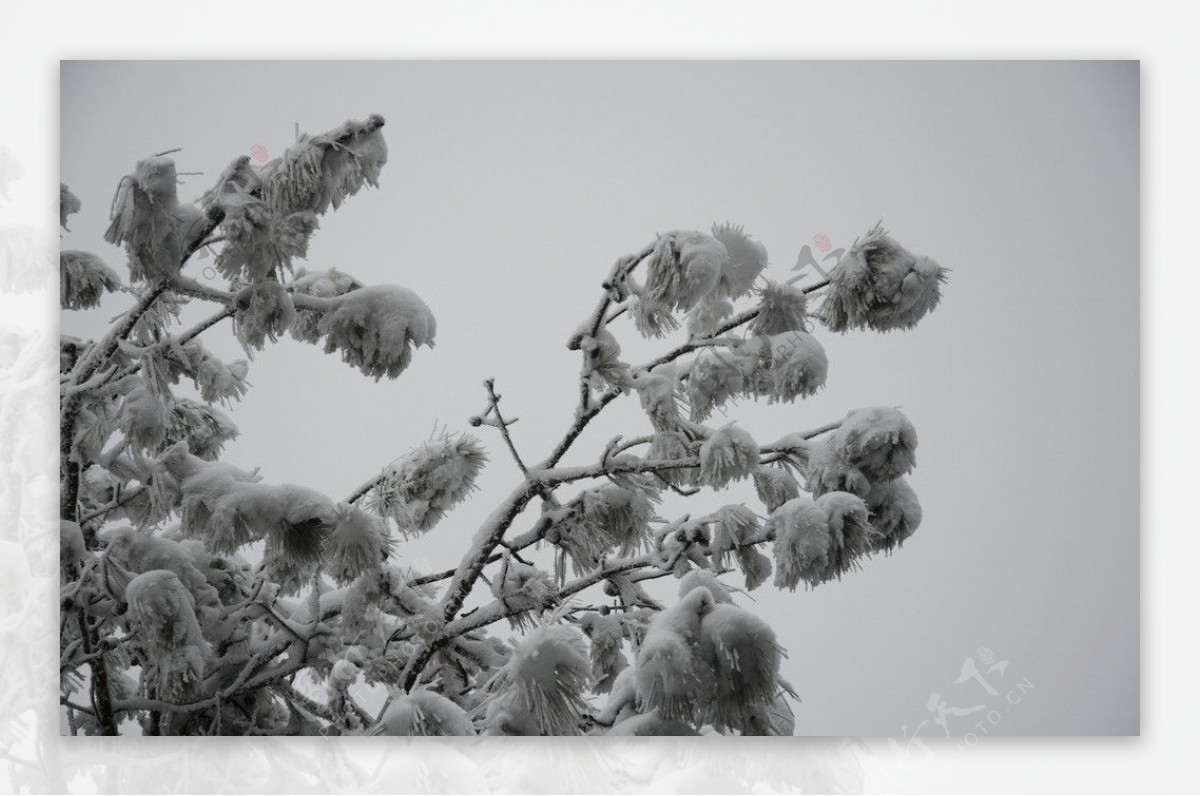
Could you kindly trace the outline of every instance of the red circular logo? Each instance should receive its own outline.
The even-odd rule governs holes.
[[[257,161],[262,162],[267,160],[269,156],[268,150],[261,144],[256,144],[250,149],[251,154]]]
[[[815,245],[820,251],[825,252],[831,248],[831,241],[825,234],[819,234],[813,237],[813,241]]]

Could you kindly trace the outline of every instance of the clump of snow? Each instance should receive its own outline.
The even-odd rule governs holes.
[[[336,269],[310,272],[301,267],[296,270],[296,275],[289,285],[292,294],[322,298],[333,298],[363,288],[364,284],[351,276]],[[313,344],[320,340],[319,322],[324,312],[313,308],[298,307],[291,331],[293,338]]]
[[[656,710],[662,717],[697,724],[702,722],[710,707],[708,701],[715,689],[715,674],[708,660],[699,654],[701,620],[716,604],[708,589],[698,588],[688,593],[673,606],[661,612],[652,620],[640,647],[636,663],[637,700],[640,712]]]
[[[695,456],[684,433],[668,430],[655,433],[646,451],[645,460],[652,462],[685,460]],[[677,486],[684,486],[696,482],[699,477],[699,467],[684,467],[660,471],[658,474],[668,483]]]
[[[295,317],[295,310],[292,300],[285,287],[277,282],[268,280],[253,283],[238,292],[235,298],[234,330],[239,340],[248,353],[253,349],[263,349],[268,339],[274,342],[289,329]]]
[[[759,336],[751,338],[737,348],[739,360],[745,366],[746,389],[749,394],[768,396],[770,403],[789,402],[815,394],[825,383],[828,371],[828,360],[824,349],[816,338],[804,331],[792,331],[768,337]]]
[[[63,229],[67,229],[67,220],[69,216],[79,212],[82,206],[80,199],[72,192],[66,184],[60,182],[60,224]]]
[[[755,335],[773,336],[798,331],[806,331],[807,296],[803,290],[788,284],[782,284],[771,282],[760,291],[759,313],[749,324],[749,331]]]
[[[775,585],[795,590],[801,581],[812,587],[836,578],[858,566],[858,560],[872,551],[876,534],[868,520],[867,506],[859,496],[844,492],[830,492],[813,501],[806,497],[793,499],[772,513],[767,522],[767,530],[773,534],[776,566]]]
[[[742,392],[744,385],[744,375],[732,352],[706,348],[700,352],[692,362],[687,372],[686,392],[692,421],[701,421],[710,416],[714,407],[723,405],[731,398]]]
[[[377,380],[385,376],[395,379],[411,363],[413,347],[434,346],[436,322],[430,309],[417,294],[405,288],[391,285],[378,285],[354,290],[330,299],[331,305],[317,324],[317,330],[325,339],[325,352],[340,351],[344,361]]]
[[[389,736],[472,736],[477,734],[465,711],[446,696],[428,690],[418,690],[411,693],[395,695],[371,734]]]
[[[263,199],[275,213],[284,215],[304,211],[323,214],[331,207],[335,209],[348,197],[354,195],[365,185],[377,188],[379,175],[387,160],[387,147],[381,131],[385,123],[383,116],[373,115],[364,121],[349,121],[321,135],[304,135],[280,157],[267,163],[260,171]]]
[[[724,568],[731,553],[736,555],[741,548],[759,529],[759,521],[757,515],[743,504],[730,504],[722,507],[713,513],[710,527],[712,535],[710,549],[714,565],[719,568]]]
[[[888,552],[901,545],[917,530],[922,518],[922,509],[916,494],[904,478],[899,478],[873,484],[865,499],[869,514],[870,523],[879,534],[874,541],[874,549]]]
[[[625,390],[632,386],[630,366],[620,359],[621,348],[615,337],[606,329],[601,329],[595,336],[584,333],[580,338],[580,347],[584,354],[584,362],[581,373],[581,379],[597,390],[612,386]]]
[[[717,430],[702,444],[699,454],[701,468],[700,477],[703,482],[715,488],[721,488],[736,480],[742,479],[750,475],[757,469],[759,461],[759,449],[757,444],[748,432],[731,423]]]
[[[419,446],[397,462],[388,467],[368,496],[367,505],[379,514],[392,517],[404,532],[424,532],[434,527],[448,511],[465,499],[475,488],[475,480],[488,458],[478,440],[467,434],[453,435],[447,434]]]
[[[765,247],[744,230],[741,225],[727,222],[713,225],[712,234],[724,247],[729,257],[722,269],[717,289],[720,295],[729,298],[736,299],[749,293],[755,281],[767,266],[767,253]]]
[[[171,416],[172,407],[170,402],[150,389],[144,384],[138,384],[124,396],[117,422],[118,427],[131,444],[146,450],[156,450],[165,441]]]
[[[559,624],[546,624],[533,631],[517,644],[510,659],[489,683],[491,698],[506,705],[510,712],[532,716],[543,735],[580,735],[582,719],[589,707],[583,695],[591,681],[591,663],[586,639],[576,628]]]
[[[579,627],[589,639],[591,648],[593,691],[597,693],[610,693],[618,677],[630,665],[622,650],[624,634],[620,615],[614,613],[604,614],[597,612],[586,612],[579,617]]]
[[[131,277],[136,281],[171,277],[179,271],[184,259],[206,230],[208,222],[204,212],[193,205],[178,202],[176,168],[173,160],[165,157],[153,157],[138,162],[134,172],[123,179],[114,200],[110,225],[105,235],[107,242],[124,246],[128,254]]]
[[[715,693],[710,705],[710,719],[717,728],[742,729],[757,712],[772,703],[778,689],[777,681],[782,654],[782,650],[771,627],[761,618],[752,612],[729,603],[716,604],[701,618],[699,654],[707,660],[714,673]]]
[[[166,444],[173,444],[180,441],[187,441],[190,450],[199,458],[211,461],[216,459],[227,442],[231,441],[237,437],[238,429],[231,419],[221,411],[207,404],[194,401],[187,398],[176,398],[171,410],[169,424],[166,434]]]
[[[721,242],[714,237],[697,231],[677,230],[659,236],[648,263],[644,298],[654,305],[679,310],[689,310],[715,289],[730,261],[729,253]]]
[[[125,599],[128,604],[126,617],[134,636],[134,642],[142,651],[141,664],[151,676],[158,697],[169,700],[177,699],[184,694],[187,687],[203,675],[206,661],[212,649],[203,636],[195,614],[193,598],[175,573],[167,570],[150,570],[133,578],[125,590]]]
[[[540,568],[516,560],[506,553],[501,563],[499,572],[493,579],[491,586],[492,593],[507,609],[510,623],[514,628],[525,629],[532,627],[534,615],[539,615],[557,602],[557,590],[548,574]]]
[[[60,253],[60,305],[62,309],[79,310],[93,308],[99,305],[104,294],[118,289],[122,286],[118,275],[95,255],[88,252],[73,250],[65,250]]]
[[[376,568],[390,554],[393,543],[384,520],[379,516],[342,503],[336,508],[337,523],[327,540],[323,554],[324,570],[339,583],[348,584],[360,576]]]
[[[869,328],[879,331],[912,328],[941,301],[940,285],[946,281],[948,271],[930,258],[911,253],[887,234],[881,225],[877,225],[847,251],[830,274],[830,284],[818,315],[830,330],[842,332],[852,328]]]
[[[799,497],[801,489],[798,482],[785,468],[773,466],[762,466],[754,472],[753,479],[757,495],[770,513],[790,500]]]
[[[873,483],[892,480],[910,472],[915,466],[916,431],[910,421],[898,410],[885,407],[852,410],[836,430],[813,446],[809,454],[807,489],[814,494],[843,490],[862,496],[867,494]]]

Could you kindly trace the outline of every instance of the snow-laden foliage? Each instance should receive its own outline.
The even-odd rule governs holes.
[[[543,459],[528,455],[509,429],[515,418],[487,378],[487,407],[468,422],[497,435],[521,480],[472,532],[441,521],[473,492],[488,457],[475,437],[442,433],[384,468],[362,464],[367,481],[340,500],[307,485],[282,483],[219,458],[239,431],[227,412],[250,388],[247,360],[224,362],[199,341],[228,320],[247,354],[290,336],[334,353],[375,380],[407,370],[415,348],[434,345],[435,319],[423,300],[404,287],[368,286],[328,265],[300,268],[320,216],[378,179],[388,154],[377,116],[301,140],[260,169],[247,156],[235,159],[193,205],[179,198],[185,178],[164,155],[143,160],[119,185],[107,238],[126,247],[132,276],[128,288],[92,254],[68,249],[60,258],[63,309],[87,310],[128,293],[131,306],[96,340],[61,340],[60,581],[62,589],[61,690],[65,726],[73,733],[116,734],[132,719],[149,735],[611,735],[792,734],[795,691],[779,676],[783,650],[747,594],[771,581],[784,590],[829,583],[909,540],[921,521],[921,506],[904,477],[913,470],[916,434],[896,409],[858,409],[836,423],[813,417],[771,444],[761,445],[731,417],[741,400],[791,403],[819,391],[828,377],[828,358],[809,321],[809,289],[766,281],[767,249],[738,224],[666,232],[613,264],[599,298],[567,342],[580,356],[571,424]],[[936,304],[946,272],[874,230],[838,266],[816,318],[836,328],[907,328]],[[617,400],[633,408],[633,425],[589,456],[590,422]],[[680,331],[680,339],[638,365],[622,329],[651,339]],[[427,552],[469,537],[468,547],[436,563],[410,557],[409,537],[429,532]],[[211,258],[223,287],[197,282],[186,272],[198,251]],[[185,304],[213,301],[220,311],[182,329]],[[61,222],[82,205],[60,185]],[[711,494],[750,479],[732,498],[705,506]],[[691,500],[689,513],[675,512],[676,499]]]
[[[722,353],[712,349],[705,349],[698,354],[688,370],[686,391],[692,421],[701,421],[709,417],[715,407],[725,405],[729,400],[743,391],[745,376],[738,364],[729,353]]]
[[[771,282],[760,293],[759,313],[751,322],[748,328],[753,334],[766,336],[781,335],[789,332],[806,331],[807,294],[799,288],[791,285]]]
[[[941,286],[947,279],[948,271],[929,257],[913,254],[894,240],[879,224],[845,251],[835,268],[830,273],[828,290],[819,312],[820,319],[832,330],[842,332],[852,328],[868,328],[884,332],[899,329],[911,329],[941,301]]]
[[[262,350],[268,341],[275,342],[290,328],[295,318],[295,308],[291,297],[284,286],[275,281],[261,281],[253,283],[239,291],[234,299],[236,308],[234,316],[235,332],[248,354],[253,349]]]
[[[433,691],[419,690],[409,694],[401,694],[394,697],[383,714],[373,734],[391,736],[467,736],[476,734],[469,717],[461,707],[446,697]]]
[[[128,624],[139,648],[139,658],[155,694],[167,699],[176,699],[184,694],[186,688],[203,674],[211,650],[201,631],[194,609],[193,598],[174,572],[158,569],[139,574],[130,581],[125,591]]]
[[[720,295],[726,298],[736,299],[748,294],[757,279],[767,266],[767,253],[763,244],[744,231],[741,225],[726,222],[721,224],[714,224],[712,228],[713,237],[723,245],[729,257],[722,269],[717,288]]]
[[[380,172],[387,161],[388,151],[382,132],[385,121],[382,116],[373,115],[364,121],[348,121],[339,127],[319,135],[305,135],[280,157],[267,163],[260,172],[263,199],[273,212],[284,215],[302,212],[323,214],[331,208],[337,209],[346,198],[355,194],[365,185],[377,188]]]
[[[95,255],[88,252],[72,250],[65,250],[60,253],[60,304],[63,309],[78,310],[97,307],[105,294],[118,289],[121,285],[118,275]]]
[[[922,520],[922,509],[916,494],[903,477],[892,480],[874,483],[864,499],[870,513],[869,520],[871,525],[880,535],[873,544],[876,550],[890,551],[899,546],[915,532]]]
[[[400,286],[379,285],[350,291],[329,300],[329,307],[317,325],[316,331],[324,337],[326,353],[340,352],[344,361],[377,381],[383,377],[396,378],[411,364],[413,348],[424,346],[433,347],[437,323],[430,309],[414,292]]]
[[[554,582],[548,573],[530,564],[513,559],[511,555],[505,555],[499,572],[493,581],[491,590],[493,595],[503,606],[513,627],[523,629],[534,626],[534,620],[557,603],[558,595]]]
[[[647,277],[643,299],[652,306],[685,311],[692,308],[717,287],[724,273],[731,268],[729,253],[719,239],[701,232],[680,230],[664,234],[659,237],[647,268]]]
[[[842,489],[865,497],[874,483],[893,480],[911,472],[915,466],[916,431],[910,421],[898,410],[884,407],[853,410],[847,415],[836,430],[813,447],[809,455],[807,488],[815,495]]]
[[[310,272],[300,267],[296,272],[296,278],[288,285],[294,295],[309,296],[320,298],[333,298],[364,287],[358,280],[336,269]],[[293,337],[304,342],[315,343],[320,340],[321,334],[318,327],[324,311],[303,307],[298,307],[291,331]]]
[[[489,698],[499,706],[498,715],[525,717],[545,735],[574,735],[581,733],[581,722],[589,707],[582,694],[591,682],[591,663],[586,639],[576,628],[558,624],[547,624],[534,629],[515,647],[509,660],[488,685]]]
[[[759,461],[759,447],[749,433],[734,424],[730,423],[717,430],[702,445],[699,452],[700,464],[700,477],[703,482],[715,488],[721,488],[733,481],[742,479],[750,475],[757,469]]]
[[[767,530],[774,538],[776,585],[794,590],[802,580],[811,587],[838,578],[858,565],[859,559],[871,551],[876,533],[869,524],[866,505],[860,497],[844,492],[830,492],[814,500],[804,497],[795,498],[773,511],[767,522]]]
[[[82,206],[81,200],[75,195],[65,183],[60,183],[60,196],[59,200],[60,210],[60,224],[63,229],[67,229],[67,221],[70,215],[76,214],[81,210]]]
[[[793,402],[798,398],[811,396],[824,386],[828,372],[828,361],[824,349],[814,336],[801,331],[793,331],[770,336],[755,336],[738,346],[737,353],[742,364],[747,393],[767,397],[770,402]]]
[[[178,180],[175,162],[170,158],[158,156],[139,161],[134,171],[123,179],[114,199],[110,224],[104,238],[110,243],[124,245],[129,257],[130,276],[135,281],[168,278],[178,273],[184,261],[208,230],[208,219],[204,211],[194,205],[180,202],[177,193]]]

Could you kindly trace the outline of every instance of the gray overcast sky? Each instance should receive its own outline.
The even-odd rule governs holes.
[[[925,524],[903,549],[836,583],[793,595],[764,585],[752,595],[790,653],[784,672],[800,693],[798,734],[940,735],[926,706],[934,692],[954,708],[985,704],[1005,711],[990,734],[1136,734],[1139,714],[1138,552],[1139,71],[1136,62],[284,63],[65,63],[62,68],[62,177],[85,202],[62,245],[96,251],[116,267],[125,257],[101,240],[114,187],[140,157],[177,146],[179,171],[204,171],[181,186],[181,197],[196,198],[229,161],[260,143],[275,157],[293,140],[293,124],[313,133],[374,112],[386,116],[390,156],[380,190],[362,193],[321,222],[308,263],[417,290],[438,317],[437,349],[418,351],[411,369],[394,382],[373,383],[314,347],[287,340],[255,357],[250,395],[231,412],[243,432],[227,457],[274,480],[309,484],[338,498],[443,424],[455,431],[483,406],[482,378],[494,375],[526,457],[541,457],[569,424],[579,362],[563,343],[596,301],[599,283],[616,256],[639,249],[659,231],[737,220],[766,244],[771,275],[786,279],[801,247],[819,233],[844,246],[881,218],[901,242],[953,269],[943,305],[913,333],[819,335],[831,359],[828,387],[797,406],[744,406],[732,414],[761,442],[821,424],[863,405],[900,405],[919,430],[918,468],[911,480],[925,508]],[[403,550],[437,569],[456,563],[473,529],[517,478],[495,435],[480,433],[494,457],[477,494],[430,535]],[[573,462],[593,457],[614,433],[640,434],[646,422],[629,399],[577,443]],[[974,680],[957,684],[964,660],[984,646],[1010,665],[988,676],[1002,696],[989,696]],[[112,300],[85,317],[63,318],[65,333],[92,333],[120,307]],[[205,342],[223,356],[243,356],[225,327]],[[622,341],[634,362],[655,351],[628,328]],[[691,509],[747,499],[747,489],[733,489]],[[1031,685],[1017,704],[1004,705],[1006,691],[1022,679]],[[948,720],[960,735],[985,714]]]

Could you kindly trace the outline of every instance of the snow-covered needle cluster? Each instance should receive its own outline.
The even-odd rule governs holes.
[[[416,292],[400,286],[368,286],[338,268],[301,266],[322,216],[378,181],[388,157],[380,116],[304,137],[263,167],[238,157],[193,202],[181,198],[184,174],[166,154],[142,159],[117,187],[105,240],[125,250],[128,284],[96,254],[69,248],[60,255],[63,310],[97,310],[125,295],[130,301],[98,340],[61,339],[61,447],[62,723],[74,734],[144,734],[542,735],[793,734],[795,689],[780,675],[785,650],[745,594],[770,583],[781,589],[826,587],[908,540],[921,523],[921,506],[906,479],[915,468],[916,430],[899,410],[880,406],[794,423],[795,432],[770,443],[729,415],[740,401],[762,401],[792,419],[831,376],[816,324],[833,331],[909,329],[937,306],[947,271],[875,228],[853,244],[822,286],[770,282],[766,247],[738,224],[664,232],[612,267],[596,307],[573,332],[567,346],[581,355],[570,425],[543,460],[529,457],[491,378],[485,382],[487,408],[468,422],[495,434],[494,445],[464,433],[436,433],[387,466],[361,462],[365,483],[342,500],[221,459],[239,430],[230,415],[251,386],[251,355],[288,337],[336,355],[366,376],[396,378],[412,366],[415,349],[434,346],[435,316]],[[503,449],[511,454],[515,487],[474,530],[446,518],[475,493],[481,472]],[[637,425],[589,456],[575,448],[590,422],[619,398],[632,406]],[[422,534],[470,542],[435,570],[408,558],[408,541]],[[225,362],[199,341],[227,320],[248,358]],[[678,332],[680,338],[646,364],[628,360],[630,331],[652,340]],[[211,300],[217,313],[191,328],[178,328],[185,303]],[[199,256],[210,257],[221,287],[199,283],[189,272]],[[64,184],[60,190],[62,226],[85,206]],[[677,498],[690,500],[688,513],[667,512]]]

